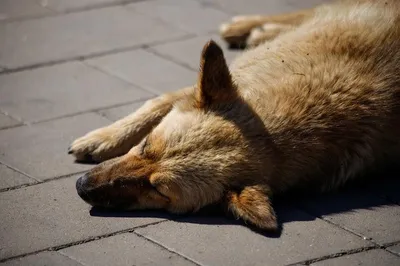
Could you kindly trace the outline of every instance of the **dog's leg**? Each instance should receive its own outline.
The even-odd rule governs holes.
[[[260,27],[269,27],[266,25],[273,25],[276,27],[286,28],[289,27],[294,27],[299,25],[309,18],[314,14],[314,9],[308,9],[286,14],[269,16],[256,15],[246,16],[239,16],[233,17],[231,22],[220,25],[220,33],[223,39],[233,46],[246,46],[248,37],[249,37],[253,29]],[[278,35],[274,35],[275,38]]]
[[[101,162],[127,153],[132,147],[140,142],[161,120],[172,108],[174,103],[189,94],[193,92],[193,88],[189,87],[175,92],[168,93],[148,101],[140,108],[135,112],[128,116],[108,126],[90,132],[84,136],[75,140],[71,145],[68,152],[74,155],[78,161],[90,161]]]

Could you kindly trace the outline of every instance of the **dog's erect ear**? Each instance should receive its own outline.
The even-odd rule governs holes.
[[[270,200],[269,195],[269,190],[263,187],[259,186],[249,186],[238,192],[228,192],[226,200],[227,210],[233,214],[237,218],[239,218],[255,226],[260,229],[271,231],[276,231],[278,227],[277,219]]]
[[[204,107],[213,103],[227,101],[231,100],[235,94],[234,87],[231,76],[221,48],[212,40],[211,40],[205,44],[202,52],[198,79],[196,91],[196,99],[199,107]]]

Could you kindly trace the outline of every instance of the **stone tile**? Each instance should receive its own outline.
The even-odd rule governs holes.
[[[150,17],[162,20],[173,25],[178,28],[186,31],[187,32],[198,34],[218,31],[219,25],[229,19],[229,15],[209,6],[202,5],[198,2],[194,0],[156,0],[154,1],[145,1],[128,5],[127,7]]]
[[[314,220],[314,218],[294,209],[288,208],[284,213],[280,213],[280,219],[284,221],[282,233],[280,237],[275,236],[269,237],[255,233],[245,226],[229,224],[224,220],[215,217],[211,218],[199,217],[182,219],[181,222],[170,221],[144,228],[137,229],[136,232],[168,248],[193,260],[202,265],[250,265],[285,265],[350,249],[366,246],[369,242],[331,225],[319,219]]]
[[[0,216],[2,220],[0,224],[0,234],[2,241],[0,241],[0,259],[74,242],[142,225],[161,220],[150,216],[143,216],[144,218],[126,215],[125,217],[110,213],[93,213],[88,205],[80,199],[75,190],[75,184],[77,176],[51,181],[42,184],[0,193]]]
[[[400,244],[398,244],[387,248],[388,250],[399,255],[400,257]]]
[[[82,266],[81,264],[59,253],[55,252],[42,252],[40,253],[8,261],[0,265],[5,266],[27,266],[25,265],[34,266],[55,266],[53,265],[62,266]]]
[[[400,265],[400,258],[390,253],[383,250],[378,249],[344,256],[330,259],[311,264],[313,266],[332,266],[353,265],[374,266],[378,265],[383,266],[387,266]]]
[[[15,126],[21,124],[21,122],[14,119],[6,115],[0,113],[0,129],[4,128],[9,127]],[[0,106],[1,108],[3,107],[0,102]],[[1,89],[1,85],[0,83],[0,87]],[[1,82],[1,77],[0,80]],[[1,103],[1,98],[0,101]]]
[[[174,42],[169,42],[165,44],[158,45],[151,48],[159,54],[172,59],[180,63],[188,66],[192,69],[197,71],[199,67],[200,61],[200,55],[203,47],[205,43],[211,39],[215,41],[223,48],[225,57],[228,63],[232,62],[234,58],[241,54],[241,51],[237,50],[232,50],[228,49],[226,43],[217,35],[208,35],[204,36],[200,36],[185,40],[178,41]]]
[[[173,90],[177,90],[196,83],[196,73],[147,51],[143,50],[135,50],[131,51],[92,59],[85,62],[115,76],[119,77],[154,93],[162,93]]]
[[[317,198],[316,200],[306,202],[302,205],[311,214],[325,219],[340,226],[353,231],[367,238],[371,238],[379,244],[389,243],[400,240],[400,228],[399,224],[400,218],[400,206],[395,204],[390,204],[383,199],[372,195],[364,191],[352,189],[335,195],[329,195]]]
[[[0,164],[0,189],[4,189],[7,188],[35,182],[35,180],[24,175],[2,164]]]
[[[105,117],[113,121],[116,121],[134,112],[144,104],[144,101],[140,102],[138,102],[131,104],[121,106],[108,109],[104,109],[99,111],[100,114]]]
[[[0,76],[0,105],[1,109],[6,111],[14,116],[19,117],[26,121],[38,121],[66,115],[114,105],[120,103],[142,99],[150,97],[152,94],[141,89],[136,88],[132,85],[120,79],[108,75],[98,70],[92,68],[80,62],[72,62],[63,64],[26,71],[9,74]]]
[[[203,4],[208,5],[216,6],[220,9],[233,14],[260,14],[264,15],[277,14],[287,12],[291,12],[300,8],[298,6],[294,6],[288,3],[287,0],[267,0],[269,1],[261,0],[250,0],[246,1],[238,0],[200,0]],[[302,2],[308,2],[307,1],[300,1]]]
[[[189,261],[149,241],[142,237],[140,237],[133,233],[128,233],[110,237],[76,246],[74,246],[58,251],[78,261],[84,265],[102,266],[118,265],[122,266],[127,265],[196,265]]]
[[[94,8],[98,8],[103,6],[116,5],[121,4],[126,2],[126,0],[39,0],[41,1],[43,5],[52,10],[57,10],[55,11],[62,12],[76,10]],[[142,0],[128,0],[131,2],[135,2],[140,1]]]
[[[107,119],[92,113],[65,118],[33,125],[1,130],[0,133],[0,160],[10,166],[38,179],[45,179],[86,170],[92,167],[91,165],[75,164],[72,156],[67,154],[68,147],[74,139],[83,135],[92,130],[106,125],[110,123]]]
[[[136,13],[129,9],[121,7],[112,7],[73,13],[65,15],[19,22],[0,24],[0,34],[3,40],[0,44],[0,65],[10,68],[14,68],[70,58],[76,58],[81,56],[135,46],[156,41],[172,39],[186,34],[161,22]]]
[[[39,16],[54,13],[40,5],[38,0],[0,0],[0,21],[4,20],[21,18],[22,17],[28,17]]]
[[[333,2],[335,0],[305,0],[301,1],[295,0],[285,0],[285,2],[294,7],[301,9],[311,8],[322,4]]]

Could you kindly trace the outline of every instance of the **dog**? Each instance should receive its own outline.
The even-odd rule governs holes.
[[[93,206],[131,210],[144,209],[163,209],[173,213],[191,213],[211,204],[219,204],[230,214],[261,230],[273,231],[278,229],[277,219],[272,203],[272,197],[299,190],[323,192],[336,189],[374,169],[399,160],[400,148],[400,12],[400,0],[365,0],[336,2],[293,13],[274,16],[240,16],[221,26],[221,36],[231,45],[246,45],[250,47],[228,67],[221,48],[212,40],[205,44],[200,59],[200,67],[197,83],[193,86],[163,95],[148,101],[134,113],[110,125],[91,132],[73,142],[68,151],[79,161],[90,159],[101,163],[76,181],[76,189],[81,198]]]

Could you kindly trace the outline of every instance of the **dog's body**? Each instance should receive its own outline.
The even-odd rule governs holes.
[[[162,208],[174,212],[195,211],[208,204],[221,202],[235,215],[263,229],[276,229],[276,218],[270,202],[271,196],[285,192],[289,189],[310,188],[322,191],[336,188],[367,171],[390,161],[397,162],[400,152],[400,15],[400,2],[395,0],[379,1],[346,1],[282,16],[266,17],[259,16],[241,17],[221,27],[221,34],[229,43],[244,43],[256,47],[237,58],[228,70],[220,48],[213,42],[208,43],[203,50],[199,79],[196,86],[162,96],[147,103],[135,113],[109,126],[90,133],[72,144],[70,151],[79,159],[90,157],[97,161],[102,161],[118,156],[122,156],[99,165],[77,182],[78,193],[91,204],[114,207],[136,208]]]

